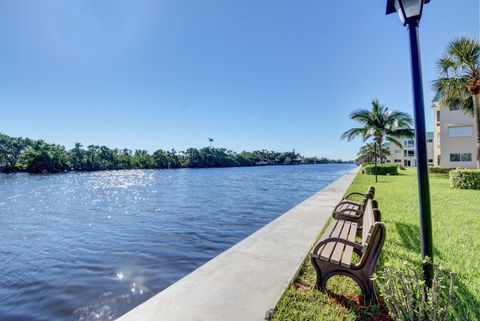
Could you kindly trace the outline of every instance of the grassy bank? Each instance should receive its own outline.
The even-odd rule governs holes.
[[[468,190],[453,190],[449,188],[448,175],[431,175],[432,212],[435,260],[442,263],[445,268],[457,273],[456,296],[450,320],[480,320],[480,191]],[[377,269],[381,268],[385,263],[398,264],[404,259],[420,264],[420,244],[417,185],[415,168],[401,171],[399,176],[381,176],[378,183],[374,183],[374,177],[358,174],[348,191],[364,191],[371,185],[375,185],[377,198],[382,214],[382,219],[387,226],[387,239]],[[297,278],[287,290],[280,301],[271,320],[278,321],[302,320],[306,321],[323,320],[388,320],[383,309],[374,306],[368,307],[361,306],[356,285],[346,277],[335,277],[330,280],[328,286],[331,293],[327,295],[314,289],[315,273],[307,257]]]

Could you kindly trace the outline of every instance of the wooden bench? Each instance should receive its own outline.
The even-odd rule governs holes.
[[[361,230],[361,242],[356,242],[356,238],[359,227],[357,223],[341,219],[334,219],[328,227],[315,247],[311,254],[312,263],[316,271],[317,275],[316,288],[323,291],[329,278],[335,275],[343,275],[351,277],[360,287],[366,300],[371,302],[375,300],[375,291],[371,277],[374,272],[377,261],[385,240],[386,234],[386,229],[384,224],[375,220],[375,218],[371,200],[368,200],[363,220],[363,227]],[[360,257],[357,263],[353,263],[352,260],[354,253]]]

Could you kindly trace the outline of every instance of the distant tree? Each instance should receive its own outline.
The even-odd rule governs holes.
[[[185,167],[195,168],[202,167],[203,160],[202,159],[199,152],[196,148],[189,148],[185,151],[184,155],[185,159],[184,164]]]
[[[360,123],[360,127],[352,128],[343,133],[341,138],[350,141],[356,137],[361,136],[365,142],[369,138],[373,138],[381,162],[383,162],[382,144],[386,141],[394,144],[403,149],[402,144],[397,140],[401,138],[410,138],[414,136],[414,132],[411,126],[413,122],[411,117],[406,113],[391,110],[387,107],[380,105],[379,101],[376,99],[371,102],[371,110],[365,109],[356,110],[350,114],[350,118]]]
[[[449,44],[445,55],[438,60],[437,64],[439,71],[439,78],[434,81],[432,87],[440,96],[440,102],[450,109],[454,109],[459,108],[474,118],[476,133],[476,158],[477,168],[480,168],[480,43],[477,39],[464,37],[461,37],[454,40]]]
[[[90,171],[100,170],[101,168],[99,153],[100,151],[100,146],[91,144],[93,145],[91,145],[87,146],[86,157],[86,163],[87,167],[86,169]]]
[[[106,149],[104,153],[101,154],[102,159],[106,167],[110,167],[112,169],[132,169],[134,166],[134,160],[132,150],[125,148],[121,150],[116,150],[116,152],[113,152]]]
[[[96,149],[97,155],[97,163],[98,169],[102,170],[123,169],[124,167],[122,167],[123,163],[121,164],[121,160],[118,160],[116,156],[115,152],[106,146],[101,146]],[[128,167],[125,167],[125,169],[128,169]]]
[[[79,171],[88,169],[87,168],[87,156],[86,152],[83,148],[82,144],[77,142],[76,144],[75,142],[75,147],[69,151],[71,164],[74,170],[79,170]]]
[[[38,140],[33,142],[30,147],[26,149],[24,153],[21,157],[21,162],[27,171],[34,173],[53,173],[71,170],[71,164],[69,154],[62,145],[48,144],[42,140]]]
[[[168,168],[168,156],[165,151],[161,150],[158,150],[153,153],[153,158],[156,168]]]
[[[145,150],[135,150],[134,157],[134,167],[136,168],[145,169],[154,168],[154,161],[152,156]]]
[[[0,133],[0,158],[4,161],[6,166],[13,170],[17,169],[17,165],[21,156],[25,150],[29,147],[31,143],[31,139],[25,139],[21,137],[11,137]]]
[[[257,164],[254,154],[252,152],[242,151],[238,156],[239,163],[243,166],[251,166]]]

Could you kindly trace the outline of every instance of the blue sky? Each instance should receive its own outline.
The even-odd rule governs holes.
[[[265,148],[282,151],[294,149],[303,154],[352,159],[362,142],[358,140],[351,143],[340,140],[341,132],[355,125],[347,116],[354,109],[368,107],[374,97],[394,109],[412,112],[412,106],[407,31],[401,25],[397,16],[384,16],[386,1],[250,0],[134,0],[129,1],[107,0],[48,1],[4,0],[0,2],[0,132],[15,136],[38,138],[72,147],[74,142],[92,143],[114,147],[144,148],[150,150],[207,146],[209,136],[215,139],[214,145],[239,151]],[[429,84],[436,75],[435,62],[451,39],[459,35],[479,37],[479,0],[435,0],[426,6],[421,24],[421,34],[426,106],[429,107],[432,94]],[[432,128],[432,115],[427,107],[427,123]]]

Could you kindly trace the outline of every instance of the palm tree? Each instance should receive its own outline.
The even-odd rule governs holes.
[[[437,64],[439,71],[439,78],[434,81],[432,87],[441,96],[440,103],[451,109],[459,108],[469,115],[474,116],[477,136],[476,142],[477,152],[477,168],[480,168],[480,44],[478,40],[465,37],[460,37],[450,42],[447,48],[446,54],[438,60]]]
[[[355,111],[350,114],[350,118],[360,123],[361,127],[352,128],[343,133],[341,138],[350,141],[359,136],[361,136],[365,142],[369,138],[373,138],[380,161],[383,163],[383,152],[381,147],[384,142],[389,142],[394,144],[403,149],[402,144],[397,140],[400,138],[410,138],[414,136],[413,129],[410,127],[413,122],[411,117],[406,113],[391,110],[387,107],[380,105],[378,99],[374,99],[371,104],[372,106],[371,110],[366,109],[362,109]]]
[[[361,163],[368,163],[373,161],[378,155],[377,150],[378,152],[377,147],[375,143],[367,143],[360,148],[358,153],[357,156],[357,160]],[[381,151],[383,159],[383,160],[387,159],[385,157],[390,155],[389,143],[383,143],[381,147]]]

